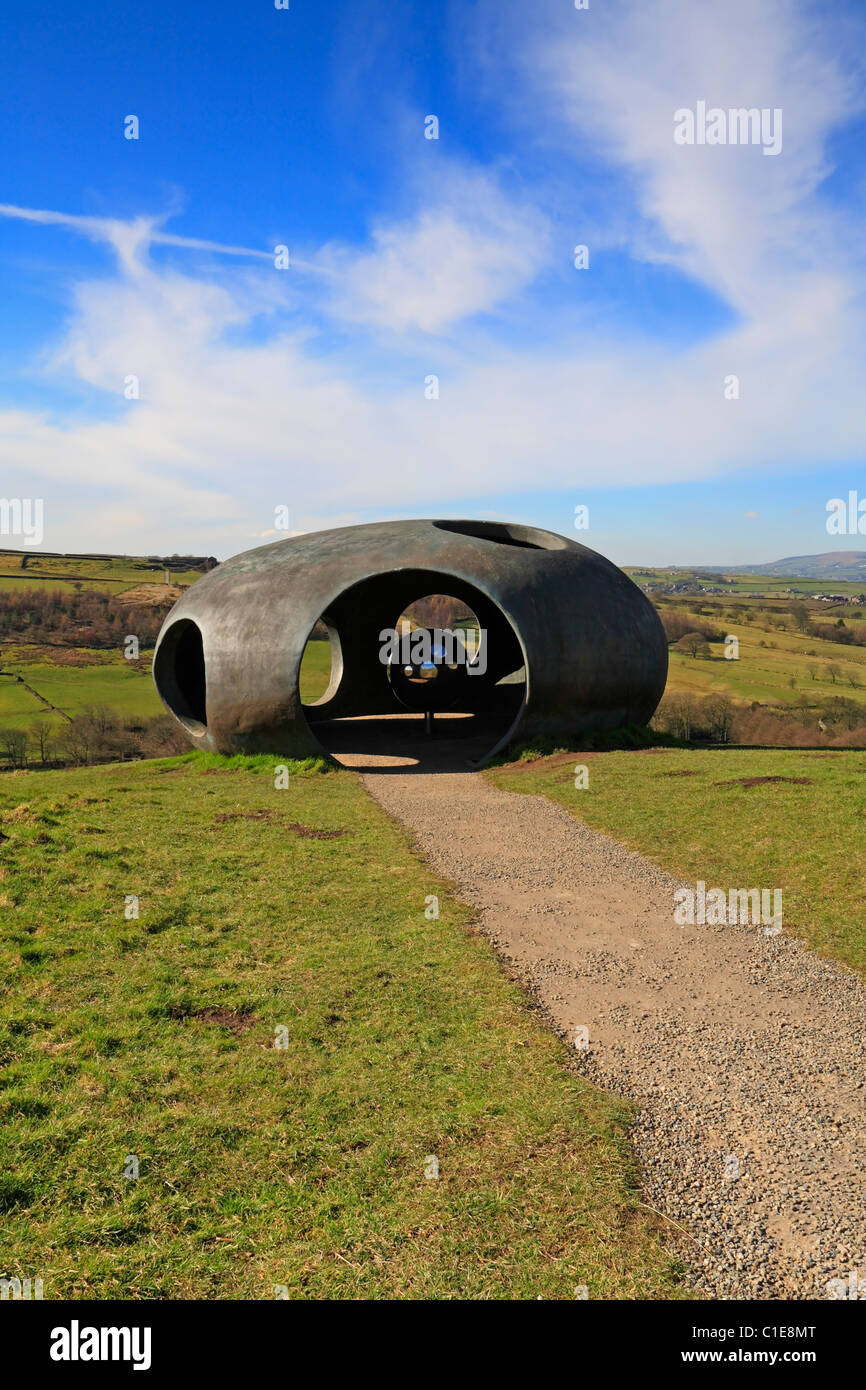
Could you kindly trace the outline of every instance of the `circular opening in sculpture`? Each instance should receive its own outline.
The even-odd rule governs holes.
[[[438,712],[454,708],[460,704],[465,681],[477,673],[483,657],[481,650],[481,623],[468,603],[451,595],[438,593],[423,596],[406,606],[393,626],[397,642],[388,664],[388,676],[391,688],[398,702],[408,710]]]
[[[527,682],[523,645],[507,614],[484,591],[453,574],[426,570],[400,569],[370,576],[345,589],[322,616],[339,647],[339,680],[332,677],[326,693],[310,704],[301,688],[302,710],[318,744],[339,761],[363,767],[368,756],[377,767],[397,756],[406,764],[449,755],[476,763],[491,755],[510,735],[526,704]],[[321,683],[326,662],[319,657]]]
[[[169,709],[192,734],[203,734],[207,727],[206,696],[206,674],[201,630],[191,619],[180,619],[167,630],[156,653],[153,672],[155,684],[163,701]]]
[[[517,524],[488,521],[438,520],[432,523],[437,529],[488,541],[501,545],[527,549],[552,551],[567,549],[567,541],[561,536],[532,527]]]

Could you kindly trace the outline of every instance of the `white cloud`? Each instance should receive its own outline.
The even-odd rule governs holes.
[[[336,272],[331,312],[347,321],[405,332],[414,329],[441,335],[458,322],[480,313],[488,313],[532,282],[548,256],[550,240],[546,219],[535,209],[505,197],[492,177],[453,172],[438,181],[433,197],[414,217],[400,222],[382,222],[373,229],[373,249],[360,255],[342,248],[328,248],[321,260]]]
[[[529,72],[538,92],[569,125],[572,140],[589,141],[631,174],[634,198],[657,232],[643,254],[671,261],[703,281],[746,315],[771,307],[780,284],[800,283],[810,271],[833,275],[846,260],[838,213],[822,212],[812,196],[829,171],[826,154],[827,135],[863,109],[863,92],[843,64],[841,37],[823,10],[818,24],[799,0],[726,0],[624,0],[595,10],[591,30],[570,24],[553,35],[542,26],[528,56]],[[673,140],[675,109],[694,108],[698,100],[724,108],[782,109],[783,149],[778,157],[766,158],[756,146],[679,146]]]
[[[664,352],[504,353],[443,372],[439,401],[425,400],[422,375],[384,376],[374,388],[353,379],[347,363],[308,354],[304,337],[283,333],[254,344],[237,335],[258,308],[259,298],[171,272],[148,270],[144,274],[82,286],[58,363],[117,400],[112,419],[54,421],[22,411],[0,413],[0,461],[7,495],[32,495],[36,478],[43,478],[48,548],[164,549],[167,531],[214,554],[244,548],[251,533],[271,526],[275,505],[288,505],[294,524],[304,529],[376,508],[408,513],[463,494],[488,495],[539,486],[575,488],[706,477],[733,458],[746,462],[806,459],[820,449],[847,451],[855,440],[866,445],[855,363],[834,375],[818,360],[809,328],[819,321],[832,333],[840,311],[833,299],[817,300],[799,333],[752,329],[683,354]],[[723,378],[732,369],[742,376],[741,400],[723,400]],[[123,401],[123,378],[130,371],[140,376],[142,399]],[[72,484],[87,497],[68,514],[60,500]],[[140,515],[136,524],[121,532],[117,504]]]

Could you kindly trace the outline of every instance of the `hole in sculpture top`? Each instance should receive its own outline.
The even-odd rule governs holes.
[[[432,523],[437,529],[513,547],[538,550],[559,550],[568,547],[565,539],[555,534],[532,527],[515,524],[490,521],[456,520],[437,520]]]

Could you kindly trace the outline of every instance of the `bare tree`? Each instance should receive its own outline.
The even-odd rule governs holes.
[[[696,716],[696,705],[691,696],[672,693],[664,696],[652,721],[653,725],[676,738],[686,741],[690,740]]]
[[[86,766],[89,761],[91,748],[94,740],[94,731],[87,718],[78,714],[71,719],[64,732],[63,747],[73,762],[81,766]]]
[[[28,735],[26,730],[11,728],[4,730],[2,746],[3,752],[9,764],[14,768],[26,766],[28,742]]]
[[[710,731],[715,739],[723,744],[729,742],[735,712],[733,703],[730,698],[725,695],[712,695],[704,703],[702,712],[706,717]]]
[[[35,742],[40,761],[44,765],[48,760],[48,753],[52,736],[52,726],[46,721],[37,721],[31,728],[31,734]]]

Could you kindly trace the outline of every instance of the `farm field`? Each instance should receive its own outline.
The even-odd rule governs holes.
[[[716,571],[712,573],[698,570],[654,568],[623,566],[626,573],[638,584],[653,583],[667,587],[690,582],[710,586],[716,583],[719,576],[724,582],[724,596],[776,596],[790,602],[793,589],[800,595],[818,593],[838,593],[854,597],[864,592],[866,582],[862,579],[823,579],[761,574],[740,574],[734,571]]]
[[[638,1201],[624,1103],[599,1093],[569,1069],[566,1046],[545,1028],[450,892],[413,856],[405,833],[367,797],[354,773],[293,764],[289,790],[274,790],[272,759],[224,760],[191,754],[174,760],[0,776],[3,998],[0,1004],[0,1048],[5,1068],[0,1110],[8,1130],[0,1181],[0,1270],[44,1279],[45,1298],[273,1299],[279,1285],[293,1298],[574,1299],[580,1284],[596,1299],[679,1297],[679,1273],[664,1250],[662,1223]],[[439,920],[425,919],[425,897],[439,895]],[[139,898],[138,918],[124,916],[131,893]]]
[[[133,557],[47,556],[35,551],[24,554],[0,551],[0,590],[36,588],[46,588],[69,592],[78,587],[118,593],[143,583],[160,585],[164,580],[164,567]],[[188,586],[201,576],[200,569],[171,570],[172,585]]]
[[[73,715],[90,706],[106,705],[119,714],[144,717],[162,713],[162,707],[154,687],[149,669],[138,670],[118,654],[109,664],[80,667],[40,664],[25,664],[9,668],[20,673],[24,680],[64,713]]]
[[[745,624],[722,622],[725,632],[738,637],[739,655],[737,660],[724,659],[724,643],[710,643],[711,659],[694,658],[683,652],[670,650],[667,689],[699,694],[724,693],[739,701],[748,702],[753,700],[793,703],[805,695],[810,702],[840,695],[866,703],[866,648],[858,646],[845,647],[819,638]]]
[[[36,722],[47,722],[59,728],[64,722],[61,716],[50,711],[15,678],[19,677],[30,687],[64,714],[72,716],[89,707],[105,706],[121,715],[145,718],[162,713],[162,707],[153,685],[148,662],[139,667],[115,652],[78,650],[89,664],[78,665],[33,659],[40,652],[38,648],[30,647],[7,655],[0,654],[0,731],[5,727],[29,728]]]
[[[38,699],[11,675],[0,672],[0,725],[6,722],[27,725],[33,720],[43,716],[52,717]]]
[[[726,887],[781,887],[785,930],[791,930],[815,948],[866,973],[866,883],[862,865],[866,828],[866,753],[846,749],[830,751],[717,748],[705,750],[672,749],[603,753],[571,753],[499,767],[487,775],[508,790],[546,795],[569,812],[636,849],[687,882]],[[589,787],[576,790],[574,768],[578,763],[588,767]]]

